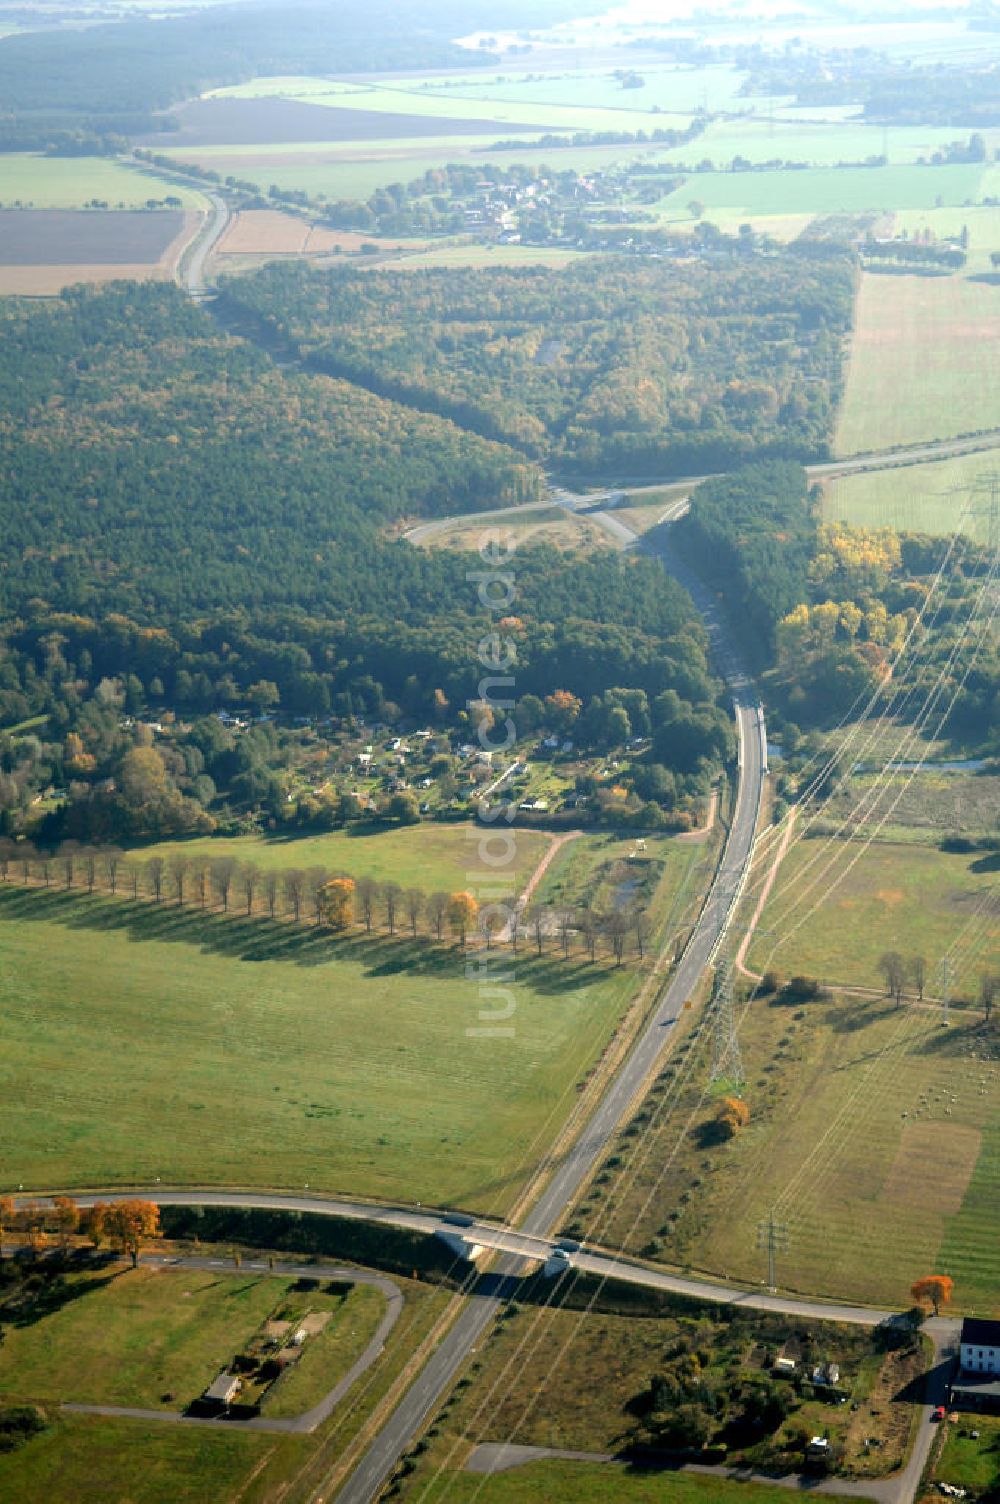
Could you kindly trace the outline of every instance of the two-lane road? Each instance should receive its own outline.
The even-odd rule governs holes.
[[[661,545],[663,564],[689,588],[705,620],[717,662],[733,697],[739,745],[739,772],[736,805],[727,842],[711,888],[679,964],[659,998],[647,1024],[574,1143],[556,1167],[519,1228],[519,1233],[544,1237],[558,1227],[581,1188],[606,1155],[618,1126],[641,1096],[671,1038],[677,1018],[710,963],[737,905],[753,849],[765,774],[765,729],[762,709],[713,599],[670,553],[668,546]],[[418,1435],[500,1307],[500,1297],[470,1300],[337,1496],[341,1504],[368,1504],[378,1493],[398,1461]],[[497,1264],[498,1275],[516,1277],[525,1264],[522,1253],[503,1253]],[[614,1258],[595,1264],[589,1255],[578,1263],[595,1273],[613,1273]],[[561,503],[571,505],[574,498],[563,492]]]

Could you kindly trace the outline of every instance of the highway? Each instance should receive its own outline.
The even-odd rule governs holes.
[[[185,254],[188,258],[184,278],[185,289],[190,296],[196,299],[204,297],[207,290],[205,278],[205,266],[229,224],[230,212],[226,202],[218,193],[209,193],[212,209],[211,213],[200,228],[197,235]]]
[[[711,962],[737,904],[753,848],[765,773],[763,711],[712,597],[661,544],[663,563],[691,592],[705,620],[717,663],[732,695],[739,745],[739,775],[736,803],[728,838],[708,895],[679,964],[654,1005],[649,1020],[576,1140],[556,1165],[527,1215],[517,1229],[476,1222],[472,1228],[449,1229],[500,1253],[494,1269],[496,1293],[469,1300],[336,1497],[345,1504],[365,1504],[376,1497],[394,1467],[419,1434],[506,1297],[505,1278],[517,1279],[528,1259],[548,1256],[551,1239],[587,1179],[606,1156],[617,1128],[642,1095],[672,1037],[679,1014]],[[170,1192],[156,1188],[148,1193],[161,1204],[212,1204],[312,1211],[384,1221],[427,1233],[447,1227],[440,1214],[413,1208],[375,1208],[364,1203],[327,1201],[322,1198],[215,1192]],[[586,1272],[713,1299],[757,1304],[775,1297],[678,1279],[607,1254],[589,1250],[573,1260]],[[886,1313],[858,1311],[850,1318],[838,1308],[840,1318],[877,1322]],[[621,541],[639,541],[618,518],[612,524],[629,535]],[[559,503],[569,506],[580,500],[563,493]],[[831,1308],[815,1302],[817,1309],[828,1313]],[[78,1197],[83,1206],[96,1197]]]

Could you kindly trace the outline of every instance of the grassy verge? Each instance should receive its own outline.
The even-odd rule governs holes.
[[[789,1491],[781,1486],[730,1481],[722,1477],[672,1473],[637,1473],[621,1467],[548,1460],[485,1478],[450,1471],[433,1479],[427,1486],[415,1483],[401,1493],[404,1499],[447,1500],[452,1504],[537,1504],[543,1498],[547,1504],[604,1504],[611,1498],[618,1504],[787,1504]],[[845,1502],[845,1495],[825,1494],[824,1498]]]

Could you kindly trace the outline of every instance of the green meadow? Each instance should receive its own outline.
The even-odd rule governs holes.
[[[151,198],[178,197],[187,208],[206,208],[205,196],[193,189],[176,184],[156,174],[137,170],[111,158],[55,158],[25,153],[0,154],[0,205],[11,207],[16,203],[37,208],[81,208],[94,198],[107,201],[110,208],[140,208]]]
[[[940,200],[945,207],[976,201],[984,169],[976,166],[927,167],[907,166],[838,168],[817,166],[799,170],[696,173],[659,204],[665,218],[688,217],[688,204],[695,199],[710,211],[766,215],[827,214],[931,208]]]
[[[954,437],[1000,426],[1000,391],[994,378],[1000,330],[1000,287],[962,275],[937,277],[867,273],[862,275],[847,371],[845,393],[835,436],[835,452],[846,455]]]
[[[0,1396],[6,1401],[105,1403],[132,1407],[179,1410],[198,1397],[267,1319],[284,1304],[296,1281],[264,1275],[189,1269],[117,1268],[68,1276],[60,1292],[63,1298],[33,1322],[7,1326],[0,1356]],[[333,1311],[339,1301],[322,1293],[297,1298],[299,1307]],[[384,1298],[370,1287],[357,1287],[365,1306],[384,1307]],[[295,1410],[268,1408],[268,1413],[300,1413],[316,1400],[303,1385],[304,1402]],[[324,1394],[338,1381],[337,1365],[331,1364]]]
[[[429,1480],[421,1480],[402,1496],[429,1501],[446,1500],[451,1504],[535,1504],[542,1498],[549,1504],[606,1504],[610,1498],[617,1504],[787,1504],[789,1490],[778,1485],[761,1485],[675,1472],[659,1473],[632,1472],[621,1466],[596,1465],[583,1462],[546,1460],[485,1477],[448,1470],[439,1472]],[[845,1495],[825,1494],[825,1498],[844,1504]]]
[[[995,860],[989,856],[947,853],[936,848],[877,841],[865,849],[860,842],[815,837],[795,842],[783,863],[762,917],[762,929],[774,932],[774,938],[755,939],[747,962],[754,971],[770,966],[785,975],[805,973],[830,982],[880,989],[879,957],[888,950],[925,957],[935,963],[995,889]],[[981,966],[1000,960],[1000,922],[989,916],[981,937]],[[975,969],[959,983],[974,993],[979,985]]]
[[[494,953],[501,980],[467,966],[459,948],[353,931],[339,937],[309,928],[108,897],[16,887],[0,888],[0,1185],[78,1187],[164,1182],[294,1187],[506,1211],[572,1106],[578,1085],[593,1067],[636,988],[635,972],[555,955]],[[14,1083],[35,1083],[27,1099]]]
[[[940,534],[961,531],[985,542],[988,528],[985,512],[977,509],[983,500],[973,494],[996,469],[997,457],[993,450],[938,462],[839,477],[824,483],[824,516],[859,527],[891,527],[904,531]]]
[[[332,874],[342,872],[354,877],[372,877],[381,881],[392,879],[404,887],[417,887],[426,893],[440,889],[451,892],[494,879],[495,871],[479,859],[480,830],[469,822],[449,824],[424,822],[418,825],[375,830],[358,825],[320,835],[284,838],[251,836],[228,838],[213,837],[162,843],[137,849],[136,856],[141,859],[182,851],[193,859],[230,858],[259,866],[263,870],[325,866]],[[524,886],[552,839],[542,831],[518,830],[514,834],[514,857],[503,873],[513,891]]]

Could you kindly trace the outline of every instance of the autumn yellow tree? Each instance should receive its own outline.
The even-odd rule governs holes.
[[[139,1254],[143,1242],[160,1235],[160,1214],[157,1205],[149,1201],[136,1199],[107,1203],[98,1202],[93,1206],[88,1222],[88,1230],[92,1241],[98,1246],[106,1239],[116,1248],[130,1255],[133,1267],[137,1267]]]
[[[448,902],[448,919],[453,929],[458,933],[461,943],[465,944],[468,929],[475,924],[479,911],[479,905],[473,894],[467,891],[452,893]]]
[[[722,1099],[716,1117],[721,1133],[727,1138],[732,1138],[749,1124],[750,1116],[749,1106],[743,1098],[727,1096]]]
[[[322,923],[332,929],[343,930],[350,926],[354,915],[354,898],[356,886],[353,879],[347,876],[334,878],[323,886],[319,892],[318,899]]]
[[[558,689],[545,698],[546,717],[556,731],[567,732],[578,717],[582,708],[582,701],[570,692],[563,689]]]
[[[78,1230],[81,1218],[79,1209],[76,1203],[72,1198],[65,1196],[57,1196],[53,1200],[52,1220],[59,1235],[61,1243],[66,1246],[74,1233]]]
[[[950,1303],[954,1287],[954,1281],[947,1275],[935,1274],[919,1278],[912,1284],[910,1292],[915,1304],[922,1307],[929,1305],[933,1308],[933,1315],[938,1316],[941,1307]]]

